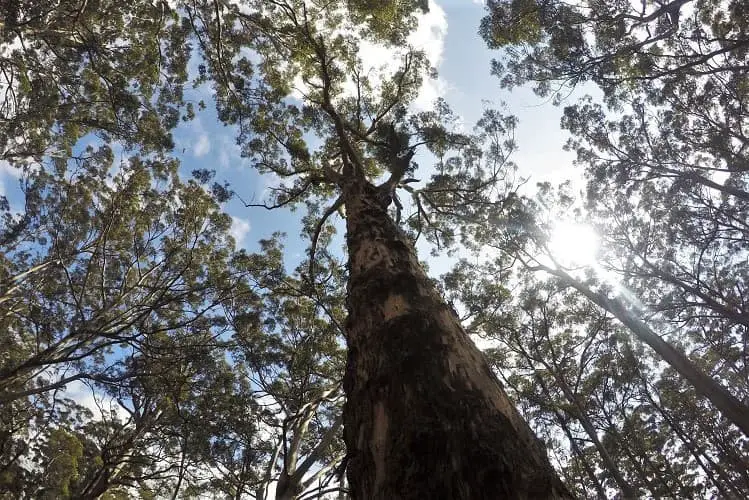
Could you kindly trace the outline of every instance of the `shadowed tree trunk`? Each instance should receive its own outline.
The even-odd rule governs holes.
[[[344,436],[348,453],[347,474],[353,499],[517,499],[534,498],[555,499],[572,498],[549,463],[545,449],[511,403],[489,365],[462,328],[453,310],[446,304],[420,266],[410,242],[389,217],[386,207],[390,200],[365,180],[352,180],[343,186],[346,210],[349,263],[347,340],[349,352],[344,384],[347,396],[344,412]]]

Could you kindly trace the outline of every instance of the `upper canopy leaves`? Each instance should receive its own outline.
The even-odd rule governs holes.
[[[187,42],[188,29],[180,21],[178,14],[164,2],[156,3],[141,1],[123,2],[97,1],[51,4],[23,0],[4,3],[1,11],[0,42],[4,48],[0,58],[0,118],[3,124],[0,134],[0,159],[16,162],[33,158],[38,161],[44,154],[69,154],[77,140],[89,133],[95,133],[104,140],[118,140],[130,146],[148,149],[163,149],[173,146],[169,132],[178,122],[182,104],[182,86],[187,78],[186,66],[190,48]]]
[[[481,22],[480,33],[490,47],[503,49],[502,55],[493,64],[493,72],[502,78],[503,85],[511,87],[531,81],[536,83],[535,90],[543,96],[558,89],[553,82],[573,85],[590,80],[601,86],[608,96],[620,93],[640,82],[659,80],[673,82],[701,75],[715,75],[731,79],[735,73],[746,71],[745,59],[749,50],[749,23],[740,0],[722,2],[711,0],[650,0],[641,2],[585,0],[571,3],[554,0],[490,0],[487,4],[488,14]]]

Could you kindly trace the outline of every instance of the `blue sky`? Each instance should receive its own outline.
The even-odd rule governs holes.
[[[444,45],[444,55],[439,68],[440,75],[447,83],[446,99],[455,110],[463,116],[467,124],[472,124],[479,118],[483,108],[482,100],[492,101],[495,105],[504,102],[507,106],[507,112],[515,115],[520,119],[516,134],[519,150],[514,157],[522,176],[531,178],[531,183],[543,180],[562,180],[572,175],[571,168],[574,155],[562,150],[566,135],[558,128],[562,109],[535,95],[530,89],[520,88],[509,92],[499,87],[499,79],[489,74],[491,59],[497,56],[497,52],[488,50],[477,33],[480,20],[484,13],[484,5],[466,0],[444,0],[440,3],[445,13],[448,27]]]

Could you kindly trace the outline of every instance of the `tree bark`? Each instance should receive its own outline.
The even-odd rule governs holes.
[[[344,384],[347,400],[344,410],[344,437],[347,448],[347,473],[352,498],[369,500],[414,499],[565,499],[572,497],[551,466],[544,448],[507,397],[490,366],[462,328],[454,311],[446,304],[420,266],[412,246],[387,213],[387,203],[373,185],[361,180],[344,184],[349,261],[347,340],[348,358]]]

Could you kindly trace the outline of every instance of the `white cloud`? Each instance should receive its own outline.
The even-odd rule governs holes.
[[[415,49],[424,52],[431,66],[438,70],[442,62],[448,24],[445,12],[440,5],[432,1],[429,6],[429,12],[419,16],[417,28],[408,36],[408,44]],[[362,41],[359,46],[359,55],[364,66],[365,73],[372,75],[379,74],[379,78],[373,78],[375,84],[386,75],[395,73],[402,61],[403,49],[392,49],[366,41]],[[426,79],[423,83],[417,97],[412,105],[415,110],[431,109],[434,100],[446,94],[447,86],[443,79],[439,77],[435,79]]]
[[[62,392],[65,396],[73,400],[80,405],[88,409],[92,412],[94,420],[109,419],[113,411],[121,421],[127,421],[130,415],[127,410],[120,405],[115,399],[107,395],[100,394],[84,383],[80,381],[75,381],[68,384]]]
[[[431,110],[436,99],[444,96],[447,90],[447,83],[442,78],[438,77],[439,78],[427,80],[423,83],[419,93],[412,103],[412,107],[417,111]]]
[[[193,154],[197,157],[201,157],[208,153],[211,149],[211,145],[208,136],[205,134],[201,134],[193,148]]]
[[[424,51],[427,57],[434,67],[438,67],[442,60],[442,56],[444,51],[444,42],[447,35],[447,30],[448,26],[446,14],[442,7],[435,2],[431,2],[429,12],[420,16],[417,28],[409,37],[409,42],[414,48]]]
[[[250,225],[248,221],[239,217],[231,216],[232,220],[231,227],[229,231],[230,235],[234,238],[237,247],[243,246],[243,241],[245,237],[250,230]]]
[[[448,26],[447,17],[442,7],[435,2],[430,2],[430,12],[420,17],[418,27],[409,37],[409,42],[414,48],[424,51],[432,66],[438,69],[442,62],[445,42]],[[435,79],[425,80],[419,93],[413,104],[414,108],[418,110],[431,109],[433,102],[438,98],[444,96],[447,90],[447,83],[439,76]]]
[[[7,186],[11,186],[13,185],[18,186],[18,181],[22,174],[22,169],[11,166],[7,161],[0,160],[0,196],[7,196],[8,194]]]
[[[0,160],[0,176],[7,175],[15,179],[20,179],[22,173],[22,169],[11,166],[7,161]]]
[[[246,167],[246,159],[241,157],[241,150],[236,141],[226,134],[219,134],[215,139],[214,145],[215,147],[215,155],[218,165],[222,169],[227,169],[231,168],[236,169],[240,169]]]
[[[226,150],[222,148],[219,152],[219,156],[218,160],[219,164],[222,169],[227,169],[230,165],[230,158],[229,154]]]

